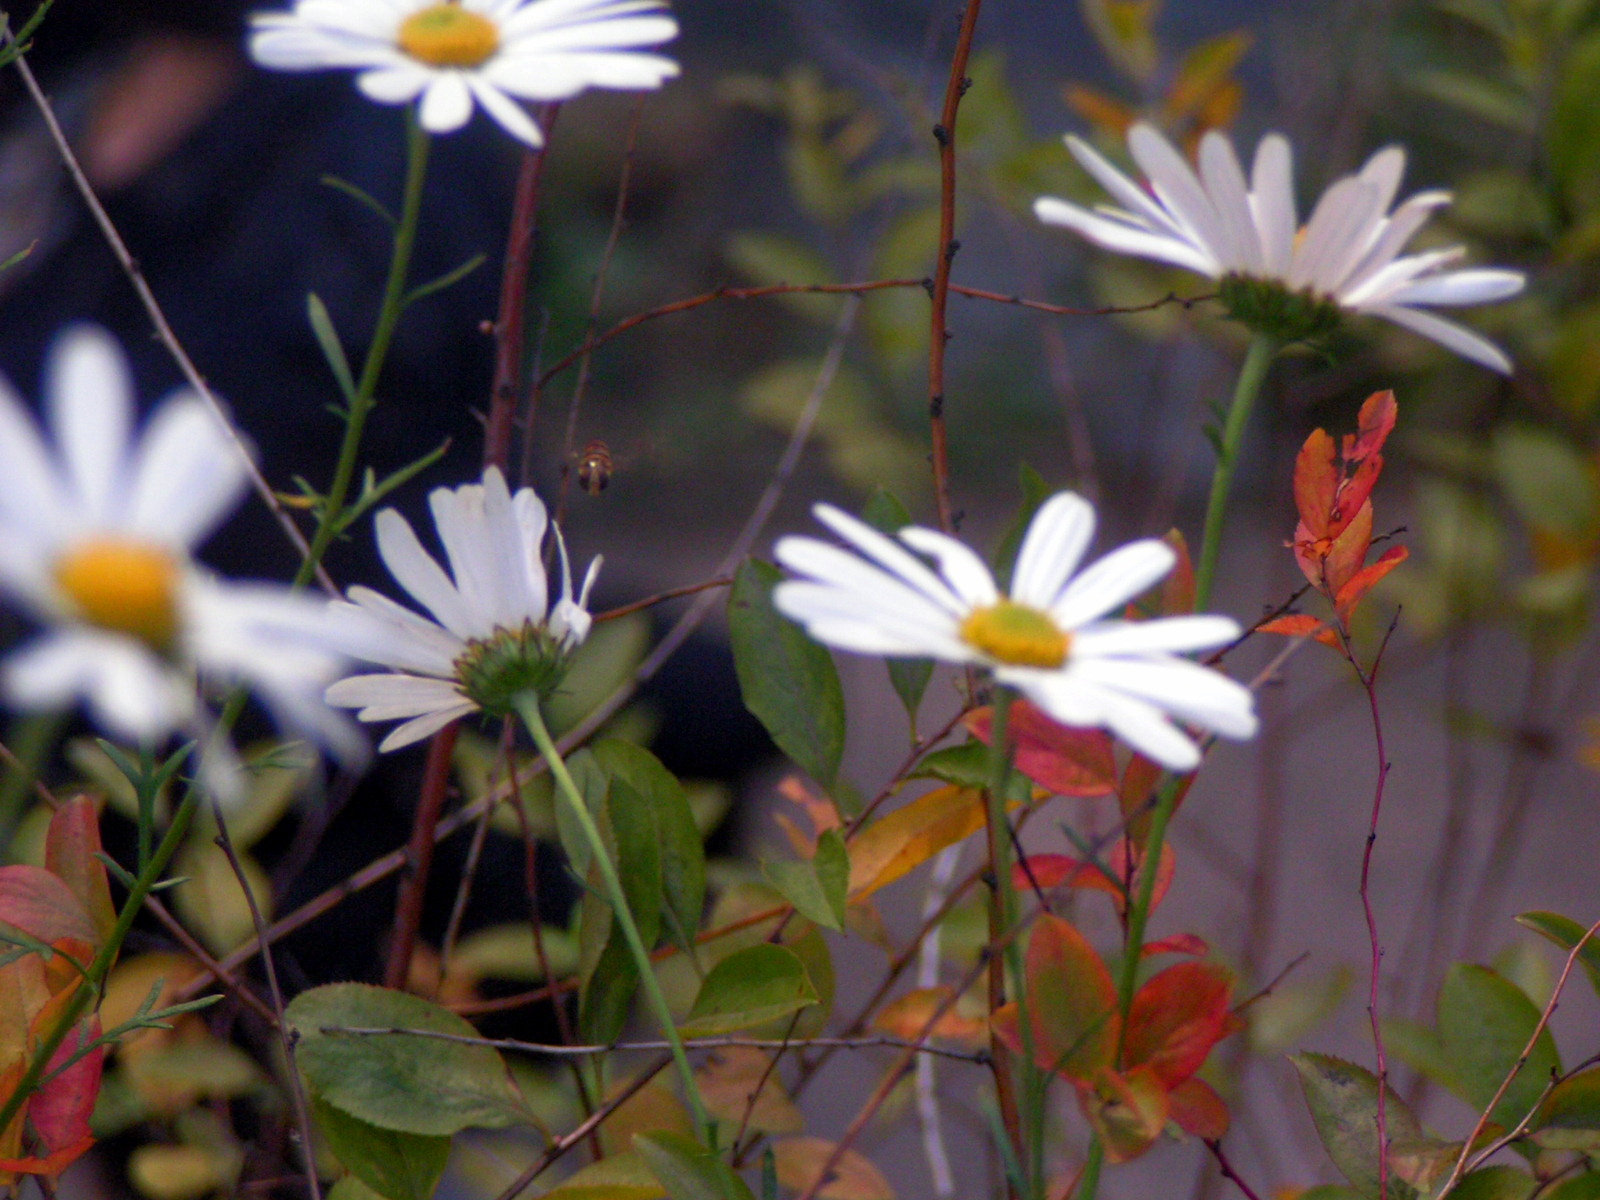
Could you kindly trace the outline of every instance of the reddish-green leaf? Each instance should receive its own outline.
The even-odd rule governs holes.
[[[1123,1040],[1124,1063],[1149,1066],[1168,1088],[1175,1087],[1193,1075],[1204,1062],[1212,1047],[1238,1027],[1231,1011],[1232,976],[1225,970],[1212,964],[1187,962],[1168,967],[1149,980],[1135,995],[1130,1008]]]
[[[112,901],[106,869],[97,856],[102,850],[96,805],[84,794],[65,801],[52,817],[46,839],[45,868],[61,879],[78,899],[98,930],[99,937],[92,942],[97,946],[109,935],[116,922],[116,911]]]
[[[47,945],[68,938],[94,946],[99,944],[99,932],[95,921],[73,890],[59,877],[44,869],[27,865],[0,866],[0,923],[13,926]]]
[[[1014,888],[1025,890],[1036,886],[1046,889],[1062,886],[1104,892],[1112,896],[1119,913],[1125,911],[1128,894],[1137,896],[1142,878],[1142,854],[1131,852],[1138,865],[1130,869],[1130,845],[1125,837],[1115,843],[1105,863],[1079,860],[1066,855],[1054,854],[1034,855],[1013,867]],[[1170,887],[1175,871],[1175,853],[1170,843],[1164,843],[1153,891],[1152,910],[1159,905]]]
[[[1119,1163],[1129,1161],[1147,1150],[1164,1128],[1168,1114],[1169,1092],[1153,1072],[1140,1066],[1122,1076],[1105,1067],[1097,1072],[1092,1082],[1078,1084],[1079,1100],[1086,1117],[1103,1142],[1108,1162]]]
[[[1168,1092],[1168,1118],[1190,1135],[1217,1141],[1226,1134],[1230,1125],[1230,1115],[1225,1103],[1212,1087],[1200,1079],[1191,1077]]]
[[[1047,914],[1039,919],[1029,940],[1025,963],[1025,988],[1035,1060],[1040,1067],[1077,1079],[1089,1079],[1101,1068],[1113,1065],[1119,1024],[1115,986],[1102,959],[1071,923]],[[1019,1053],[1022,1049],[1017,1004],[1009,1004],[992,1014],[996,1034]]]
[[[1007,725],[1007,739],[1013,749],[1015,769],[1052,793],[1067,796],[1099,796],[1115,791],[1116,772],[1110,737],[1102,730],[1070,727],[1052,720],[1025,699],[1013,702]],[[987,745],[991,741],[992,709],[985,706],[968,714],[964,722],[977,739]]]

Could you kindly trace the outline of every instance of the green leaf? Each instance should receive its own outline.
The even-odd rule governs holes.
[[[1527,1200],[1538,1182],[1527,1172],[1509,1165],[1492,1165],[1467,1174],[1448,1194],[1450,1200]]]
[[[1591,32],[1568,49],[1548,122],[1548,158],[1567,201],[1579,214],[1594,212],[1600,204],[1600,106],[1595,105],[1594,98],[1600,91],[1600,32]]]
[[[397,991],[351,982],[318,987],[295,997],[286,1014],[298,1041],[296,1060],[306,1080],[327,1104],[372,1125],[407,1133],[446,1136],[470,1126],[505,1127],[528,1119],[500,1056],[493,1048],[401,1034],[354,1035],[322,1032],[333,1027],[403,1029],[474,1038],[478,1033],[466,1020],[431,1002]]]
[[[545,1194],[542,1200],[659,1200],[667,1194],[636,1150],[618,1154],[613,1154],[590,1164],[570,1176],[557,1188]]]
[[[1497,430],[1493,443],[1493,458],[1497,478],[1516,512],[1534,529],[1580,540],[1593,536],[1600,524],[1600,493],[1593,464],[1574,444],[1556,434],[1527,425],[1510,425]]]
[[[311,1100],[315,1125],[341,1163],[365,1186],[388,1200],[430,1200],[445,1169],[452,1141],[448,1136],[421,1135],[380,1128],[358,1119],[326,1103],[313,1093]]]
[[[1444,1055],[1452,1063],[1464,1098],[1477,1109],[1488,1105],[1529,1041],[1540,1018],[1540,1011],[1517,987],[1487,967],[1457,963],[1450,968],[1439,993],[1438,1028]],[[1530,1056],[1490,1115],[1492,1121],[1509,1128],[1521,1120],[1538,1102],[1553,1072],[1559,1072],[1559,1062],[1552,1036],[1547,1029],[1541,1033]]]
[[[307,297],[307,315],[314,335],[347,403],[353,403],[356,389],[354,378],[346,355],[325,304],[315,292],[308,292]]]
[[[810,861],[767,861],[762,864],[764,874],[803,917],[836,931],[842,931],[845,918],[845,902],[849,879],[849,858],[842,837],[837,830],[829,830],[819,837],[815,857]]]
[[[692,1138],[682,1134],[661,1131],[634,1135],[633,1145],[673,1200],[755,1200],[748,1187],[719,1156],[706,1149]]]
[[[975,790],[987,790],[992,776],[992,766],[989,749],[984,743],[976,740],[969,741],[940,749],[924,756],[910,773],[908,779],[929,778]],[[1009,774],[1006,787],[1008,803],[1026,804],[1032,799],[1033,783],[1013,767]]]
[[[1461,1086],[1436,1030],[1422,1023],[1392,1016],[1383,1021],[1382,1028],[1387,1051],[1404,1064],[1455,1092],[1461,1092]]]
[[[608,776],[599,765],[590,750],[584,748],[567,759],[568,770],[587,808],[597,824],[604,825],[605,803],[609,786]],[[573,874],[582,879],[588,878],[591,856],[588,839],[566,801],[559,801],[554,806],[557,834]]]
[[[1575,1075],[1557,1084],[1543,1102],[1535,1127],[1540,1129],[1551,1128],[1600,1130],[1600,1069],[1591,1069]]]
[[[739,231],[730,235],[724,244],[723,255],[735,269],[758,285],[808,285],[832,282],[836,276],[827,261],[809,247],[794,238],[765,232]],[[797,314],[821,323],[831,323],[837,316],[842,297],[815,293],[793,293],[780,296],[780,302]]]
[[[729,600],[730,639],[744,702],[786,754],[824,787],[833,785],[844,747],[845,725],[843,693],[831,655],[773,607],[772,592],[783,576],[775,567],[749,559],[738,570]]]
[[[1542,1200],[1600,1200],[1600,1172],[1591,1172],[1562,1181],[1543,1194]]]
[[[704,846],[689,798],[679,781],[647,750],[619,739],[601,739],[590,746],[595,762],[607,776],[626,785],[651,811],[658,839],[660,888],[667,933],[689,954],[695,954],[694,937],[700,925],[706,887]]]
[[[914,731],[917,712],[931,678],[934,664],[931,659],[887,658],[885,662],[892,686],[906,711]],[[865,522],[886,535],[893,535],[913,522],[910,512],[896,496],[880,486],[870,496],[860,515]]]
[[[480,253],[473,256],[449,271],[414,288],[406,294],[402,303],[403,309],[426,297],[451,286],[473,272],[486,261],[486,255]]]
[[[787,947],[762,943],[741,949],[719,961],[706,976],[686,1021],[679,1028],[685,1037],[718,1036],[757,1025],[817,1004],[819,997],[799,957]]]
[[[655,808],[625,779],[614,777],[610,782],[607,807],[615,844],[615,866],[620,877],[624,896],[646,948],[653,948],[658,936],[662,890],[662,864]]]
[[[368,1186],[355,1174],[347,1174],[335,1182],[325,1193],[326,1200],[375,1200],[382,1195]]]
[[[1519,924],[1534,931],[1569,952],[1584,939],[1587,927],[1570,918],[1549,911],[1531,911],[1519,915],[1516,919]],[[1583,967],[1596,994],[1600,997],[1600,935],[1585,941],[1579,956],[1579,962]]]
[[[592,969],[584,978],[580,997],[579,1032],[584,1041],[594,1044],[610,1043],[619,1037],[625,1025],[639,982],[637,966],[619,925],[613,921],[606,924],[609,936]]]
[[[1330,1056],[1310,1053],[1289,1056],[1300,1076],[1302,1088],[1317,1132],[1333,1163],[1358,1192],[1372,1199],[1380,1196],[1379,1143],[1377,1132],[1377,1080],[1366,1068]],[[1391,1089],[1386,1089],[1386,1130],[1391,1141],[1420,1140],[1422,1130],[1409,1109]],[[1391,1176],[1388,1189],[1391,1200],[1412,1200],[1418,1193],[1410,1185]]]

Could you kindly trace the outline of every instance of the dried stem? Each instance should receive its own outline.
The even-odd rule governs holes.
[[[396,918],[386,958],[384,986],[397,989],[405,988],[418,930],[421,922],[434,847],[439,837],[438,828],[450,777],[451,761],[459,725],[453,721],[431,739],[411,837],[404,856],[409,869],[401,884],[396,905]]]
[[[546,148],[525,150],[521,162],[503,263],[499,310],[495,325],[496,357],[485,433],[484,464],[506,470],[522,381],[527,286],[536,239],[538,206],[550,132],[560,105],[550,105],[540,117],[546,136]]]

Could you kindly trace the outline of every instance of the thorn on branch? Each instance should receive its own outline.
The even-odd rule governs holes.
[[[932,299],[935,291],[935,280],[931,277],[926,277],[921,280],[921,285]]]
[[[950,142],[949,133],[945,126],[941,124],[936,124],[932,130],[934,138],[941,148],[949,147]]]
[[[972,79],[964,75],[957,86],[957,95],[963,97],[972,85]]]
[[[943,414],[944,398],[942,395],[937,395],[930,398],[929,409],[931,417],[936,420],[941,418]]]

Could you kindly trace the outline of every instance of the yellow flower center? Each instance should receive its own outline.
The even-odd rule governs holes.
[[[410,57],[435,67],[476,67],[490,59],[500,46],[499,29],[489,17],[463,9],[458,3],[437,3],[419,10],[404,20],[399,31],[399,48]]]
[[[54,565],[55,582],[75,608],[78,616],[88,623],[136,637],[158,650],[168,649],[177,635],[179,566],[165,549],[135,541],[103,539],[88,541],[68,551]]]
[[[973,611],[962,623],[959,632],[963,640],[998,662],[1010,665],[1057,669],[1065,663],[1071,644],[1071,636],[1059,628],[1046,612],[1002,598],[997,604]]]

